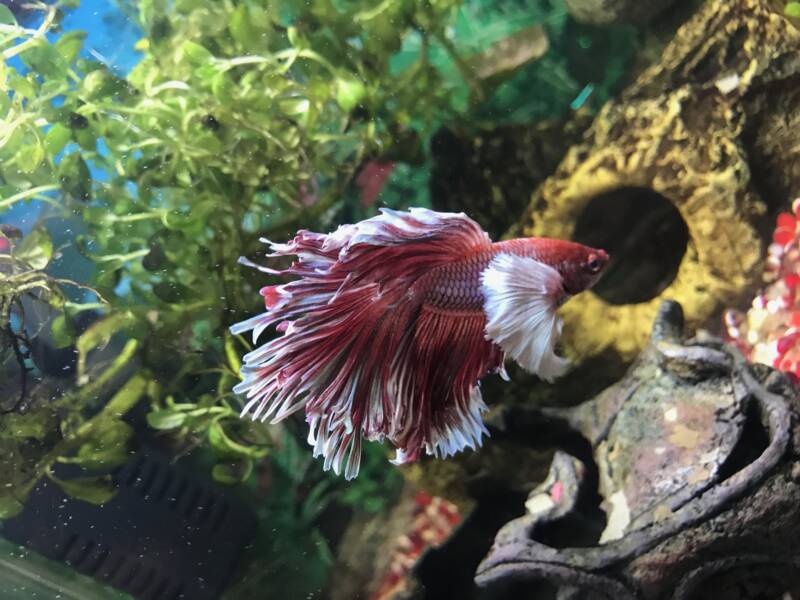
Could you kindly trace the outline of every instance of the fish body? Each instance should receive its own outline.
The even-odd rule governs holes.
[[[503,365],[506,355],[548,382],[564,373],[569,364],[553,351],[562,326],[555,310],[571,296],[593,285],[609,258],[605,252],[567,241],[538,238],[525,238],[493,243],[478,225],[465,215],[416,209],[405,212],[383,209],[380,215],[325,235],[301,230],[289,244],[270,243],[273,257],[296,255],[297,259],[288,269],[278,270],[241,261],[268,273],[298,277],[288,283],[262,288],[267,312],[231,327],[234,334],[253,330],[254,344],[264,330],[274,324],[281,335],[246,355],[237,392],[247,395],[242,414],[274,423],[303,408],[315,456],[324,456],[324,466],[351,479],[358,473],[362,439],[391,442],[397,449],[396,464],[417,460],[423,452],[442,458],[467,448],[478,448],[486,431],[480,414],[486,409],[479,390],[480,379],[493,372],[505,377]]]

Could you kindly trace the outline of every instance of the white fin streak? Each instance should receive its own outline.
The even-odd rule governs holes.
[[[524,368],[549,382],[564,374],[568,367],[568,361],[556,355],[554,349],[562,328],[562,323],[556,312],[558,301],[563,295],[562,278],[555,268],[531,258],[504,253],[496,256],[482,273],[481,282],[484,298],[484,308],[487,316],[486,337],[496,343]]]

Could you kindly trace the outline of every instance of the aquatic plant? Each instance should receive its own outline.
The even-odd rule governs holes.
[[[416,110],[431,114],[446,102],[445,90],[433,84],[437,71],[423,59],[392,80],[388,75],[388,58],[407,29],[421,23],[431,35],[441,35],[452,1],[385,8],[393,15],[375,12],[367,1],[345,14],[325,3],[282,3],[270,11],[253,3],[174,2],[139,2],[142,25],[147,34],[138,45],[144,59],[125,79],[100,62],[82,57],[82,32],[65,32],[51,43],[46,36],[70,2],[39,6],[45,16],[37,30],[18,27],[9,11],[2,12],[2,110],[0,157],[2,209],[35,199],[49,204],[53,215],[77,214],[87,230],[73,240],[83,255],[95,263],[94,287],[110,302],[100,323],[139,342],[138,364],[157,384],[150,387],[151,426],[176,432],[189,446],[205,438],[224,460],[213,472],[218,480],[228,482],[247,477],[255,460],[266,454],[263,429],[238,421],[238,404],[229,391],[237,378],[239,349],[245,342],[221,334],[235,312],[251,309],[256,297],[235,260],[255,248],[257,235],[280,235],[302,224],[331,221],[363,159],[371,154],[419,152],[419,141],[403,124]],[[72,315],[65,315],[62,335],[70,338]],[[424,81],[431,92],[422,102],[417,94]],[[392,15],[405,26],[385,28]],[[169,357],[182,356],[177,369]],[[89,384],[79,373],[78,386]]]
[[[79,373],[86,378],[86,385],[51,399],[55,391],[51,384],[34,375],[37,368],[31,357],[34,343],[44,328],[49,328],[52,340],[57,346],[67,338],[70,320],[81,312],[106,305],[102,296],[76,282],[52,277],[45,270],[56,252],[45,229],[36,229],[20,240],[20,232],[6,225],[0,231],[0,375],[3,381],[0,403],[0,450],[4,459],[0,465],[0,519],[12,516],[20,510],[26,497],[42,477],[50,478],[72,496],[91,502],[102,503],[113,495],[114,489],[106,472],[126,461],[134,430],[122,419],[138,400],[148,384],[145,372],[129,376],[123,372],[136,351],[138,343],[130,339],[112,361],[89,374],[86,357],[99,346],[104,345],[113,333],[107,322],[91,327],[78,337],[76,343]],[[65,293],[64,286],[88,289],[102,302],[72,302]],[[74,464],[84,472],[83,476],[60,479],[53,470],[56,464]],[[111,398],[99,407],[98,398]],[[40,313],[48,314],[48,322],[43,322]]]

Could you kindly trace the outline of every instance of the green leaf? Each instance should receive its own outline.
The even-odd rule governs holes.
[[[121,331],[132,322],[132,315],[127,312],[119,312],[104,318],[94,323],[82,334],[78,338],[76,342],[76,348],[79,354],[79,375],[82,371],[82,367],[89,352],[108,343],[113,335]]]
[[[239,374],[242,366],[240,357],[234,345],[234,339],[230,332],[225,331],[224,346],[225,353],[229,367],[234,373]]]
[[[355,107],[362,103],[366,95],[366,86],[359,80],[351,76],[345,76],[338,79],[336,87],[336,100],[339,105],[344,111],[348,112],[352,111]]]
[[[92,438],[80,447],[75,457],[71,457],[63,462],[76,463],[87,469],[102,469],[109,470],[125,463],[128,459],[129,446],[134,434],[133,429],[123,421],[117,420],[104,419],[104,422],[100,424],[98,433],[92,436]]]
[[[96,151],[96,137],[93,131],[90,127],[88,127],[81,129],[73,129],[73,134],[75,140],[83,150],[90,152]]]
[[[72,319],[68,318],[64,313],[54,318],[51,323],[51,336],[54,347],[58,349],[69,347],[73,342],[77,333]]]
[[[82,89],[89,99],[94,99],[100,96],[104,95],[103,90],[108,81],[110,74],[103,69],[98,69],[88,73],[83,79],[81,83]]]
[[[199,44],[190,40],[186,40],[181,47],[183,55],[187,58],[187,60],[195,65],[199,65],[213,61],[213,55],[206,48]]]
[[[58,174],[63,191],[76,200],[87,201],[91,198],[92,177],[88,167],[79,152],[73,152],[63,157],[58,167]]]
[[[290,44],[293,47],[300,50],[309,48],[310,46],[308,41],[298,30],[296,26],[291,26],[287,28],[287,36]]]
[[[260,33],[254,25],[246,5],[242,4],[235,9],[231,15],[228,28],[234,40],[240,44],[246,51],[256,53],[265,46],[261,39]]]
[[[0,24],[4,25],[13,26],[17,25],[16,19],[14,15],[8,7],[0,3]]]
[[[281,109],[287,116],[296,117],[303,115],[308,112],[310,105],[309,100],[305,98],[291,98],[280,101],[279,105]]]
[[[36,88],[33,82],[26,77],[15,75],[9,76],[8,83],[9,87],[18,95],[28,98],[33,98],[36,94]]]
[[[82,31],[71,31],[64,34],[55,44],[56,49],[62,57],[68,64],[73,62],[82,48],[87,34]]]
[[[42,440],[54,430],[54,423],[51,421],[56,417],[54,413],[49,414],[44,412],[39,412],[33,411],[25,414],[10,413],[3,416],[3,432],[13,435],[17,439],[33,438],[38,440]]]
[[[31,139],[26,139],[22,146],[17,152],[15,161],[21,172],[29,174],[34,172],[38,168],[45,156],[45,150],[41,142],[36,136]]]
[[[60,123],[55,123],[48,131],[44,139],[44,147],[49,155],[54,156],[58,154],[64,148],[71,138],[71,132],[69,128]]]
[[[115,494],[117,490],[109,476],[95,477],[83,477],[66,480],[59,479],[53,476],[50,476],[63,490],[67,495],[73,498],[94,504],[103,504],[110,500]]]
[[[219,71],[211,78],[211,90],[217,100],[223,103],[230,102],[232,98],[232,92],[235,87],[225,71]]]
[[[186,412],[181,412],[166,409],[149,412],[146,417],[149,425],[153,428],[159,430],[169,430],[179,428],[185,423],[187,416]]]
[[[34,72],[47,78],[58,79],[66,77],[67,71],[67,64],[54,46],[44,40],[39,40],[34,46],[22,52],[20,55],[24,63]]]
[[[108,403],[103,409],[102,413],[108,416],[119,418],[128,412],[142,397],[146,392],[148,386],[148,382],[140,373],[131,377],[119,391],[110,399]],[[134,348],[136,344],[134,340],[128,340],[127,345],[133,344]]]
[[[242,461],[229,463],[218,463],[212,469],[212,477],[217,482],[226,485],[234,485],[240,483],[248,478],[252,472],[253,468],[253,464],[252,460],[246,459]]]
[[[214,154],[219,153],[223,151],[223,145],[219,138],[215,136],[215,134],[208,132],[203,132],[194,136],[194,144],[198,147],[202,148],[207,152]],[[191,185],[190,181],[189,185]]]
[[[793,1],[786,4],[784,11],[785,15],[791,17],[800,18],[800,2]]]
[[[22,240],[13,250],[13,256],[17,259],[29,265],[34,269],[40,270],[45,268],[52,258],[53,254],[53,245],[51,237],[45,228],[40,226],[33,230],[26,236]]]
[[[153,20],[156,16],[164,14],[166,7],[166,0],[140,0],[138,3],[139,12],[141,20],[145,23],[148,23]]]
[[[81,86],[82,91],[86,99],[93,100],[98,100],[122,98],[126,97],[130,94],[131,89],[127,81],[115,75],[103,66],[89,72],[83,79]]]
[[[17,498],[13,496],[13,492],[10,490],[5,490],[5,494],[0,495],[0,519],[8,519],[18,514],[23,509],[23,504]]]
[[[228,436],[223,427],[220,420],[215,420],[208,429],[208,437],[210,445],[223,456],[245,456],[256,459],[264,457],[268,452],[268,448],[260,447],[246,446],[235,441]]]

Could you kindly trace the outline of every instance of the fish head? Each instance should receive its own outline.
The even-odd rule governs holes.
[[[569,241],[563,249],[564,256],[560,262],[558,269],[562,277],[564,291],[571,296],[575,295],[592,287],[602,275],[609,261],[609,256],[604,250],[593,248]]]

